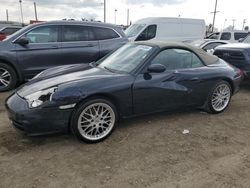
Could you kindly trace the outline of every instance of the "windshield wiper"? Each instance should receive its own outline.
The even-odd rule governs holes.
[[[104,66],[103,68],[111,72],[115,73],[117,71],[108,67]]]

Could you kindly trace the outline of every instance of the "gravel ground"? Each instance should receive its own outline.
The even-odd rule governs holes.
[[[92,145],[79,142],[71,135],[61,135],[30,138],[15,131],[10,125],[4,107],[4,100],[9,93],[0,94],[0,188],[23,187],[98,187],[105,187],[109,188],[116,187],[169,187],[188,188],[203,187],[207,188],[216,187],[250,187],[250,104],[250,86],[244,86],[240,92],[232,98],[230,107],[223,113],[218,115],[212,115],[197,111],[190,111],[170,113],[164,113],[136,118],[122,122],[111,136],[104,142]],[[190,134],[182,134],[183,129],[188,129]]]

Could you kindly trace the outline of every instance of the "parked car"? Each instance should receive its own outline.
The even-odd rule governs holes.
[[[250,43],[250,34],[249,34],[244,38],[239,39],[239,42],[244,43]]]
[[[157,17],[153,17],[151,18],[145,18],[138,21],[131,25],[125,32],[126,36],[128,37],[130,41],[144,41],[148,40],[171,41],[181,41],[179,42],[188,41],[202,39],[205,37],[205,33],[206,29],[205,22],[204,20],[196,19],[179,18]]]
[[[213,39],[218,40],[220,35],[220,32],[213,32],[215,33],[210,33],[209,35],[204,38],[206,39]]]
[[[5,27],[1,29],[0,30],[0,41],[4,40],[6,37],[14,33],[22,28],[23,27],[15,26],[7,26],[9,27]]]
[[[249,79],[250,77],[250,44],[236,43],[234,44],[229,44],[220,46],[215,49],[214,54],[215,55],[238,68],[242,70],[246,79]]]
[[[40,72],[51,67],[70,64],[87,63],[98,60],[107,54],[125,44],[128,40],[121,28],[114,25],[96,22],[58,21],[54,21],[52,22],[47,22],[35,24],[26,27],[9,37],[0,43],[0,91],[5,91],[13,89],[17,84],[30,79]]]
[[[226,41],[217,40],[209,39],[204,39],[202,40],[197,40],[190,42],[189,43],[189,44],[202,49],[207,52],[213,54],[214,50],[216,47],[222,45],[230,43]]]
[[[44,71],[32,80],[21,87],[7,99],[6,106],[9,117],[14,126],[30,135],[38,135],[59,132],[64,132],[71,130],[81,140],[91,143],[101,141],[109,136],[114,129],[117,123],[119,118],[123,118],[156,112],[177,109],[181,109],[185,107],[201,108],[211,113],[219,113],[225,110],[229,104],[232,95],[238,91],[242,77],[241,70],[229,65],[217,57],[209,54],[200,49],[180,43],[142,42],[126,44],[113,53],[98,61],[88,65],[72,65],[57,67]]]
[[[221,32],[220,32],[217,39],[220,40],[227,41],[231,43],[235,43],[240,42],[238,41],[242,38],[244,38],[248,35],[248,31],[236,30],[225,30]],[[212,34],[209,38],[209,39],[213,39],[211,38],[216,37],[217,34],[213,35]]]

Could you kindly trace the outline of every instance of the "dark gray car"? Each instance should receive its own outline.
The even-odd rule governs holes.
[[[95,22],[62,21],[54,21],[52,22],[46,22],[27,26],[9,37],[0,43],[0,91],[6,91],[14,88],[17,83],[21,83],[32,78],[40,72],[51,67],[63,65],[85,63],[89,63],[97,60],[126,43],[128,40],[120,27],[114,25]]]

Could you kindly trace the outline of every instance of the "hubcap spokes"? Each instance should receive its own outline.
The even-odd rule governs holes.
[[[214,109],[214,110],[219,111],[225,110],[223,109],[228,105],[230,98],[231,92],[229,87],[225,84],[218,86],[215,90],[212,96],[212,105]]]
[[[4,68],[0,68],[0,88],[1,86],[6,87],[10,84],[11,76],[9,72],[5,69]]]
[[[78,129],[82,136],[86,138],[91,140],[95,140],[100,139],[106,136],[112,129],[115,123],[115,115],[113,109],[108,105],[104,103],[95,103],[85,108],[79,117],[78,122]]]

